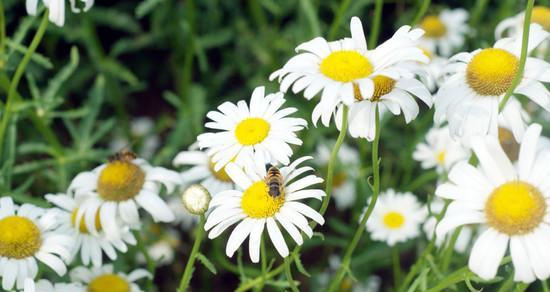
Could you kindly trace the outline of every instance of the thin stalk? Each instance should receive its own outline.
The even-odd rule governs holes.
[[[177,291],[182,292],[186,291],[190,283],[194,267],[194,264],[198,254],[203,237],[204,233],[205,216],[201,214],[199,222],[196,229],[195,239],[190,256],[189,257],[183,274],[180,283],[180,285]]]
[[[511,85],[499,105],[499,112],[503,110],[507,102],[522,79],[526,61],[528,50],[529,31],[531,20],[532,11],[534,4],[534,0],[528,0],[525,12],[523,27],[522,44],[518,70],[516,75],[513,80]]]
[[[5,53],[6,33],[5,21],[4,6],[3,1],[0,1],[0,69],[3,69],[5,65],[5,59],[4,61]]]
[[[430,0],[422,0],[422,2],[419,9],[412,22],[411,21],[411,26],[413,27],[417,25],[418,23],[423,17],[427,11],[431,2]]]
[[[524,291],[528,288],[530,284],[527,283],[523,283],[521,282],[517,284],[516,283],[516,287],[514,291],[517,292],[522,292]]]
[[[267,279],[266,275],[267,273],[267,257],[265,245],[265,237],[262,236],[260,247],[261,265],[261,273],[262,281],[260,285],[259,290],[261,291],[265,285],[265,283]]]
[[[367,221],[374,209],[379,195],[380,187],[380,181],[379,158],[378,152],[380,133],[380,121],[378,105],[375,110],[375,137],[372,146],[373,183],[372,188],[373,194],[370,203],[359,224],[351,241],[346,249],[342,262],[335,276],[330,283],[328,291],[337,291],[346,273],[349,269],[352,255],[364,232]]]
[[[299,291],[294,282],[292,275],[291,266],[292,260],[288,259],[290,258],[285,258],[284,268],[286,277],[290,287],[292,291],[296,292]]]
[[[147,269],[151,276],[147,281],[147,291],[153,291],[153,282],[155,271],[155,264],[148,251],[143,239],[141,235],[138,231],[134,231],[134,236],[136,237],[137,241],[137,247],[145,258]]]
[[[550,291],[548,287],[547,282],[546,280],[541,280],[541,282],[540,280],[543,292],[547,292]]]
[[[470,23],[470,27],[475,28],[477,28],[477,25],[487,6],[488,2],[488,0],[478,0],[471,14]]]
[[[19,64],[10,83],[10,87],[8,93],[8,95],[0,125],[0,155],[2,154],[4,141],[5,132],[10,119],[12,114],[12,109],[18,85],[33,54],[36,50],[39,45],[48,25],[49,10],[46,10],[43,16],[40,24],[37,31],[33,38],[29,47],[23,58]]]
[[[378,41],[379,34],[381,21],[383,2],[383,0],[375,0],[375,8],[374,13],[373,22],[371,25],[371,29],[369,37],[368,46],[371,49],[375,47]]]
[[[328,40],[332,40],[335,38],[342,19],[346,11],[349,6],[351,1],[349,0],[345,0],[341,1],[340,6],[339,6],[334,19],[331,24],[328,35]]]
[[[441,267],[442,272],[446,272],[450,264],[453,253],[456,243],[461,231],[462,231],[462,227],[459,227],[454,231],[446,248],[443,252],[442,262]]]
[[[399,285],[401,278],[401,270],[400,259],[399,250],[396,244],[391,248],[392,254],[392,263],[393,271],[394,287],[396,290],[399,286]]]

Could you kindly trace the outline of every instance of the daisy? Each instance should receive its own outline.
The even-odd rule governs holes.
[[[185,185],[189,185],[195,183],[199,183],[207,189],[211,194],[215,194],[225,190],[229,190],[234,188],[234,185],[223,167],[217,171],[214,168],[215,164],[206,152],[196,149],[197,143],[190,146],[188,151],[183,151],[177,154],[173,161],[173,166],[192,166],[187,170],[181,172],[182,183]]]
[[[220,171],[228,162],[233,161],[239,165],[243,165],[249,163],[255,153],[261,153],[260,157],[265,157],[265,162],[274,164],[279,163],[287,165],[292,152],[289,144],[298,145],[302,144],[296,133],[304,128],[308,124],[304,119],[287,117],[298,110],[294,108],[280,108],[285,102],[282,93],[278,93],[265,95],[265,89],[262,85],[253,91],[249,106],[243,99],[236,104],[226,102],[219,106],[217,111],[210,111],[206,116],[213,121],[205,124],[208,128],[222,131],[211,133],[205,133],[198,136],[199,147],[208,149],[207,153],[214,164],[214,171]]]
[[[416,148],[412,155],[415,160],[420,162],[423,169],[427,169],[436,168],[436,171],[441,174],[449,171],[452,165],[460,161],[468,160],[471,154],[469,149],[463,147],[461,143],[451,138],[447,127],[432,127],[426,135],[426,142],[417,144]]]
[[[65,20],[65,4],[66,0],[44,0],[43,3],[48,8],[49,12],[49,20],[58,26],[63,27]],[[85,12],[89,10],[94,4],[94,0],[70,0],[71,8],[72,12],[75,13]],[[26,0],[26,10],[29,15],[36,15],[39,0]]]
[[[353,17],[350,22],[351,38],[330,42],[320,37],[299,45],[295,50],[300,53],[291,59],[280,69],[271,74],[270,80],[277,78],[281,84],[279,89],[285,93],[291,86],[294,93],[304,91],[304,97],[309,100],[322,91],[321,97],[312,114],[312,119],[315,125],[320,117],[323,125],[328,126],[331,118],[337,106],[341,104],[351,105],[357,100],[369,99],[378,92],[375,88],[375,81],[371,78],[378,75],[383,75],[395,80],[403,74],[412,74],[396,65],[401,62],[410,61],[428,62],[428,58],[414,44],[423,34],[422,29],[412,29],[408,26],[403,26],[388,40],[373,50],[368,50],[361,22],[358,17]]]
[[[371,217],[366,224],[366,228],[371,234],[371,238],[375,240],[384,241],[390,246],[392,246],[399,242],[404,242],[409,239],[417,237],[420,233],[420,226],[427,216],[426,208],[421,204],[413,194],[409,192],[403,193],[397,193],[391,188],[380,194],[378,201],[375,206]]]
[[[440,87],[435,99],[435,123],[440,123],[444,120],[449,121],[449,128],[453,137],[471,137],[475,135],[497,135],[497,120],[499,103],[511,85],[518,71],[521,46],[521,38],[505,38],[496,42],[493,48],[477,50],[471,53],[464,52],[451,57],[447,70],[455,73]],[[542,82],[550,82],[550,64],[542,60],[527,57],[524,74],[513,94],[523,94],[545,109],[550,112],[550,93],[544,86]],[[528,52],[532,50],[542,41],[550,35],[535,24],[530,29]]]
[[[356,186],[355,182],[359,173],[360,163],[360,159],[358,151],[346,144],[342,144],[337,156],[338,163],[336,166],[335,173],[333,179],[333,195],[334,201],[338,210],[348,209],[353,206],[356,200]],[[318,166],[326,170],[331,154],[331,148],[327,145],[332,145],[335,143],[323,143],[318,145],[315,160]]]
[[[425,55],[429,58],[428,63],[418,62],[405,62],[400,64],[400,66],[405,68],[414,73],[421,82],[426,85],[430,92],[433,92],[445,81],[448,76],[448,74],[443,70],[448,62],[448,58],[444,58],[429,50],[425,48],[420,47]]]
[[[77,201],[81,202],[76,217],[79,223],[83,217],[87,230],[95,235],[97,231],[95,219],[99,215],[100,226],[109,240],[119,239],[126,227],[137,228],[140,222],[139,208],[141,207],[151,214],[155,222],[170,222],[174,220],[174,215],[166,203],[160,196],[161,186],[165,186],[167,193],[171,194],[180,182],[180,177],[178,173],[161,167],[152,167],[144,160],[136,158],[133,153],[122,152],[109,162],[98,167],[91,171],[81,173],[74,178],[69,187],[68,191],[69,195],[74,196]]]
[[[445,57],[450,56],[455,48],[459,48],[463,46],[465,38],[465,35],[469,30],[467,23],[468,17],[468,12],[463,9],[445,9],[438,15],[429,15],[424,17],[420,23],[419,27],[423,29],[425,33],[423,37],[420,41],[420,45],[432,52],[439,52],[439,54]]]
[[[498,139],[501,146],[507,155],[509,159],[513,162],[517,161],[519,153],[520,143],[528,123],[530,122],[529,114],[523,109],[520,102],[515,97],[511,97],[498,117]]]
[[[91,292],[115,291],[143,292],[135,282],[140,279],[145,278],[151,278],[151,274],[145,270],[141,269],[136,269],[127,275],[119,272],[118,273],[114,272],[113,265],[108,264],[100,267],[85,268],[87,267],[78,267],[70,271],[70,277],[72,281],[80,283],[86,286],[86,291]]]
[[[54,270],[60,277],[66,273],[66,264],[70,257],[70,252],[73,241],[71,237],[56,230],[56,223],[55,213],[29,204],[24,204],[20,206],[15,205],[10,197],[2,197],[0,201],[0,275],[2,279],[2,288],[7,291],[15,287],[22,290],[26,278],[34,279],[38,272],[38,265],[37,260]]]
[[[469,260],[469,268],[483,279],[491,279],[495,277],[502,259],[510,244],[510,252],[515,272],[513,280],[528,283],[536,279],[545,280],[550,276],[550,254],[546,245],[550,239],[550,210],[547,206],[550,196],[550,186],[548,182],[550,157],[550,150],[536,151],[542,126],[533,123],[526,131],[521,142],[518,162],[515,166],[508,158],[494,136],[475,137],[472,142],[474,152],[478,158],[481,167],[477,168],[467,163],[460,163],[454,166],[449,175],[450,182],[440,185],[436,190],[436,195],[445,199],[452,200],[444,217],[438,225],[436,231],[438,237],[443,236],[456,227],[467,224],[480,224],[484,230],[474,243]]]
[[[117,259],[117,251],[125,254],[128,250],[127,245],[135,245],[136,241],[135,237],[130,231],[128,227],[122,229],[121,234],[121,238],[117,239],[109,240],[105,237],[100,221],[99,213],[97,212],[94,220],[96,230],[100,233],[95,235],[89,232],[84,220],[77,221],[77,215],[80,207],[73,197],[63,194],[48,194],[44,196],[48,201],[56,206],[57,216],[60,225],[59,229],[72,237],[75,241],[72,250],[73,259],[80,251],[80,257],[84,265],[88,265],[92,262],[94,266],[102,266],[103,252],[111,260]]]
[[[437,219],[436,217],[440,215],[444,208],[445,202],[440,198],[435,198],[430,204],[430,208],[432,215],[427,219],[423,225],[423,229],[428,239],[430,240],[433,238],[437,223]],[[464,253],[468,247],[472,238],[473,233],[473,229],[469,227],[463,227],[459,234],[457,238],[454,246],[454,250],[460,253]],[[441,247],[446,241],[450,239],[450,235],[443,237],[436,237],[435,243],[437,247]],[[452,233],[455,231],[453,230],[448,233]]]
[[[324,224],[324,219],[316,210],[298,201],[303,199],[312,198],[321,200],[326,194],[321,189],[305,189],[310,186],[322,183],[323,179],[311,174],[304,177],[299,176],[313,170],[311,167],[297,167],[302,163],[312,157],[303,157],[280,169],[281,181],[281,187],[277,191],[271,190],[266,181],[267,172],[263,164],[256,163],[252,166],[246,168],[246,172],[234,163],[229,163],[226,167],[227,173],[241,190],[232,190],[221,192],[213,197],[204,230],[209,231],[208,237],[212,239],[218,237],[221,233],[234,224],[238,223],[229,237],[226,248],[227,257],[231,257],[248,236],[249,238],[249,252],[252,262],[257,263],[260,257],[260,242],[265,228],[275,248],[282,257],[288,256],[289,250],[277,222],[283,227],[299,246],[304,242],[300,231],[302,231],[310,238],[314,233],[308,224],[307,217],[320,224]]]
[[[40,280],[35,283],[32,279],[27,278],[25,281],[24,288],[22,292],[86,292],[85,288],[79,283],[51,283],[50,281],[43,279]]]

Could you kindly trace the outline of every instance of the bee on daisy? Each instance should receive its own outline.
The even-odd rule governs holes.
[[[500,22],[497,26],[495,30],[495,39],[500,39],[504,37],[509,37],[521,35],[523,28],[525,12],[522,12],[511,17],[505,19]],[[535,6],[532,10],[531,19],[531,23],[535,23],[541,26],[545,31],[550,32],[550,8],[543,6]],[[548,40],[541,44],[536,50],[536,55],[542,58],[546,55],[548,48],[550,44]]]
[[[419,27],[425,31],[424,37],[420,40],[420,46],[425,48],[431,52],[438,52],[439,55],[446,57],[450,56],[454,50],[463,46],[465,39],[465,35],[469,32],[469,28],[467,24],[468,17],[468,13],[465,9],[446,9],[442,11],[437,15],[429,15],[424,17],[420,22]]]
[[[97,234],[97,225],[101,227],[108,239],[120,239],[127,227],[136,228],[140,225],[139,209],[143,208],[150,214],[155,222],[171,222],[176,218],[166,203],[160,195],[161,191],[161,185],[165,187],[167,193],[171,194],[182,181],[178,173],[161,167],[154,167],[144,160],[137,158],[132,152],[124,151],[116,154],[109,162],[98,167],[91,171],[83,172],[75,177],[69,186],[68,193],[80,202],[76,216],[76,222],[83,220],[88,231],[93,234]],[[99,217],[99,225],[96,224],[96,217]]]
[[[229,163],[226,167],[226,171],[237,186],[239,190],[224,191],[214,196],[210,204],[210,210],[204,227],[210,239],[216,238],[228,228],[237,224],[229,237],[226,247],[226,255],[231,258],[247,238],[249,238],[249,253],[251,261],[255,263],[259,262],[260,256],[260,243],[265,229],[275,248],[282,257],[289,256],[289,250],[279,226],[283,228],[298,245],[303,244],[302,231],[310,238],[314,233],[308,223],[308,218],[320,224],[324,224],[324,218],[316,211],[307,205],[298,201],[311,198],[320,200],[327,194],[322,190],[308,187],[322,183],[323,179],[311,174],[303,176],[314,169],[310,167],[300,165],[312,157],[303,157],[296,160],[289,165],[276,170],[271,168],[267,171],[265,165],[257,162],[242,169],[234,163]]]
[[[423,169],[427,169],[436,168],[436,171],[441,174],[448,172],[453,165],[460,161],[467,161],[471,155],[470,150],[463,146],[459,141],[455,141],[449,134],[449,131],[447,127],[432,127],[425,136],[425,142],[417,144],[415,151],[413,153],[413,159],[420,162]]]
[[[0,273],[2,290],[23,289],[27,278],[34,279],[38,273],[38,261],[53,270],[57,275],[62,276],[67,272],[66,264],[70,261],[72,246],[74,242],[71,236],[63,233],[57,229],[58,223],[54,212],[28,204],[15,205],[10,197],[2,197],[0,201]]]
[[[454,166],[449,175],[450,182],[439,185],[435,195],[451,201],[446,213],[438,225],[436,231],[438,237],[443,236],[458,226],[473,224],[481,226],[483,230],[480,236],[476,239],[469,258],[469,268],[483,279],[491,279],[495,277],[501,261],[509,247],[514,269],[514,280],[529,283],[536,279],[545,280],[550,276],[550,254],[547,247],[550,231],[548,200],[550,193],[548,182],[550,157],[549,148],[536,152],[541,131],[541,126],[533,123],[526,131],[522,138],[518,162],[514,165],[506,155],[494,136],[475,137],[472,142],[473,150],[479,161],[480,167],[477,168],[465,162]]]
[[[392,189],[389,189],[379,195],[378,201],[374,207],[372,215],[366,223],[366,228],[369,232],[372,239],[386,242],[389,246],[393,246],[397,243],[406,241],[418,237],[420,233],[420,225],[425,221],[427,214],[426,207],[421,204],[411,192],[401,193],[397,192]]]
[[[198,136],[199,147],[207,149],[207,153],[214,165],[214,171],[219,172],[228,162],[233,161],[239,165],[249,164],[256,154],[267,163],[288,165],[290,161],[289,159],[293,152],[290,145],[302,145],[302,141],[297,136],[297,132],[301,130],[307,126],[307,122],[300,118],[294,118],[289,116],[297,111],[296,107],[281,108],[285,102],[283,93],[274,93],[265,95],[265,87],[261,86],[253,91],[249,105],[243,99],[235,104],[226,102],[219,106],[217,111],[210,111],[206,116],[213,121],[205,123],[205,127],[221,131],[205,133]]]
[[[127,274],[119,272],[115,272],[113,265],[110,264],[99,267],[85,268],[87,267],[77,267],[70,271],[70,275],[71,281],[82,284],[88,292],[118,291],[139,292],[143,291],[136,282],[141,279],[150,278],[151,274],[145,270],[141,269],[137,269]]]
[[[447,69],[454,74],[442,85],[437,94],[435,100],[435,114],[434,118],[437,124],[447,120],[452,137],[465,137],[468,141],[472,136],[489,134],[497,137],[498,123],[499,103],[512,85],[513,80],[518,72],[521,47],[521,38],[503,38],[496,42],[493,48],[480,49],[470,53],[466,52],[460,53],[451,58]],[[544,87],[543,83],[550,82],[550,64],[542,60],[527,56],[524,72],[520,82],[513,93],[524,95],[546,110],[550,112],[550,92]],[[528,53],[550,35],[538,25],[532,25],[529,34]]]
[[[422,50],[415,46],[415,42],[423,35],[422,29],[412,29],[408,26],[403,26],[388,40],[374,49],[368,50],[366,41],[361,21],[357,17],[353,17],[350,22],[351,38],[330,42],[320,37],[299,45],[296,49],[299,54],[290,59],[283,67],[271,74],[270,80],[278,78],[281,91],[286,92],[291,86],[294,93],[303,92],[304,97],[309,100],[321,92],[320,102],[314,107],[312,118],[314,125],[320,118],[324,126],[328,126],[336,108],[344,104],[350,106],[356,103],[362,104],[351,110],[354,116],[349,119],[366,126],[369,132],[375,126],[369,127],[374,109],[372,103],[396,88],[398,93],[383,101],[395,115],[403,105],[412,106],[413,110],[407,110],[406,115],[407,121],[414,113],[414,107],[410,103],[409,95],[401,90],[402,86],[416,88],[420,86],[420,82],[410,81],[398,82],[402,74],[412,78],[413,74],[396,65],[402,62],[409,61],[428,62],[428,57],[423,54]],[[355,137],[360,136],[370,136],[356,127],[349,131]],[[425,98],[423,91],[420,98]]]

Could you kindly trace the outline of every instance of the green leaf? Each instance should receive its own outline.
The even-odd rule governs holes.
[[[319,237],[323,242],[325,239],[325,238],[323,234],[319,232],[314,232],[313,235],[313,237]]]
[[[151,12],[157,5],[164,1],[165,0],[147,0],[143,1],[137,6],[135,10],[135,14],[137,18],[141,18],[145,16]]]
[[[53,100],[55,96],[58,92],[61,87],[67,80],[71,76],[78,66],[79,62],[79,56],[78,49],[74,46],[72,46],[70,54],[70,62],[65,66],[50,80],[47,88],[43,95],[43,98],[48,101]]]
[[[37,64],[47,69],[51,69],[53,68],[53,64],[51,63],[50,59],[37,52],[34,52],[31,57],[31,60]],[[24,54],[28,51],[28,47],[12,41],[8,39],[7,41],[6,39],[6,44],[15,51]]]
[[[294,258],[295,263],[297,268],[299,272],[309,278],[311,276],[307,271],[303,265],[300,258],[300,254],[297,254]]]
[[[197,255],[197,259],[203,264],[203,266],[207,268],[212,274],[216,275],[217,273],[217,271],[214,265],[213,264],[206,256],[199,252]]]

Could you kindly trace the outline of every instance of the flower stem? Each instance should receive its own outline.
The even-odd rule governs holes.
[[[378,39],[380,28],[381,18],[382,14],[383,0],[375,0],[375,7],[373,21],[371,25],[371,29],[369,37],[368,46],[371,49],[375,47],[378,41]]]
[[[10,83],[7,100],[5,105],[3,114],[2,119],[0,123],[0,156],[2,155],[5,133],[12,114],[12,109],[18,85],[33,54],[36,50],[39,45],[48,25],[49,10],[46,10],[43,15],[41,22],[32,40],[30,45],[23,58],[17,67],[13,77]]]
[[[400,261],[399,248],[395,245],[391,247],[392,255],[392,260],[393,266],[392,264],[393,269],[394,287],[396,290],[399,286],[399,285],[401,277],[401,268]]]
[[[425,14],[431,2],[430,0],[423,0],[420,7],[411,24],[412,27],[416,26]]]
[[[266,275],[267,273],[267,257],[265,245],[265,238],[266,237],[262,236],[260,246],[261,266],[261,272],[262,282],[261,280],[260,286],[258,290],[261,291],[263,288],[267,279]]]
[[[292,291],[295,292],[299,291],[294,282],[292,275],[291,266],[292,260],[288,259],[290,258],[285,258],[284,263],[284,268],[286,277],[288,282],[289,282],[289,286]]]
[[[336,13],[336,15],[334,19],[331,24],[328,35],[328,40],[333,40],[335,37],[339,27],[341,23],[341,20],[350,4],[351,0],[342,0],[340,4]]]
[[[359,224],[351,241],[346,249],[342,262],[335,276],[332,280],[327,291],[337,291],[345,275],[345,273],[349,271],[351,258],[356,247],[364,231],[368,219],[372,213],[376,204],[379,195],[380,187],[379,159],[378,152],[380,133],[380,119],[378,106],[376,106],[375,113],[375,136],[372,147],[373,183],[372,188],[373,194],[370,203]]]
[[[513,80],[511,85],[499,105],[499,112],[501,112],[505,106],[507,102],[522,79],[526,61],[528,50],[529,31],[530,27],[532,11],[534,4],[534,0],[528,0],[527,5],[525,11],[523,27],[522,44],[520,57],[518,70],[516,75]]]
[[[177,291],[180,292],[186,291],[189,285],[192,275],[194,267],[194,263],[197,257],[200,247],[204,233],[205,216],[200,214],[200,219],[196,229],[195,239],[190,256],[189,257],[182,277],[180,283],[180,285]]]
[[[150,255],[148,251],[144,242],[144,240],[140,233],[138,231],[134,231],[134,236],[136,237],[137,241],[137,247],[144,257],[146,262],[148,272],[152,275],[148,278],[147,285],[147,289],[148,291],[152,291],[153,287],[153,282],[155,270],[155,264]]]
[[[447,246],[443,252],[441,268],[442,272],[446,272],[450,264],[453,253],[456,243],[457,240],[462,230],[462,227],[458,227],[452,234],[450,238],[448,246]]]

